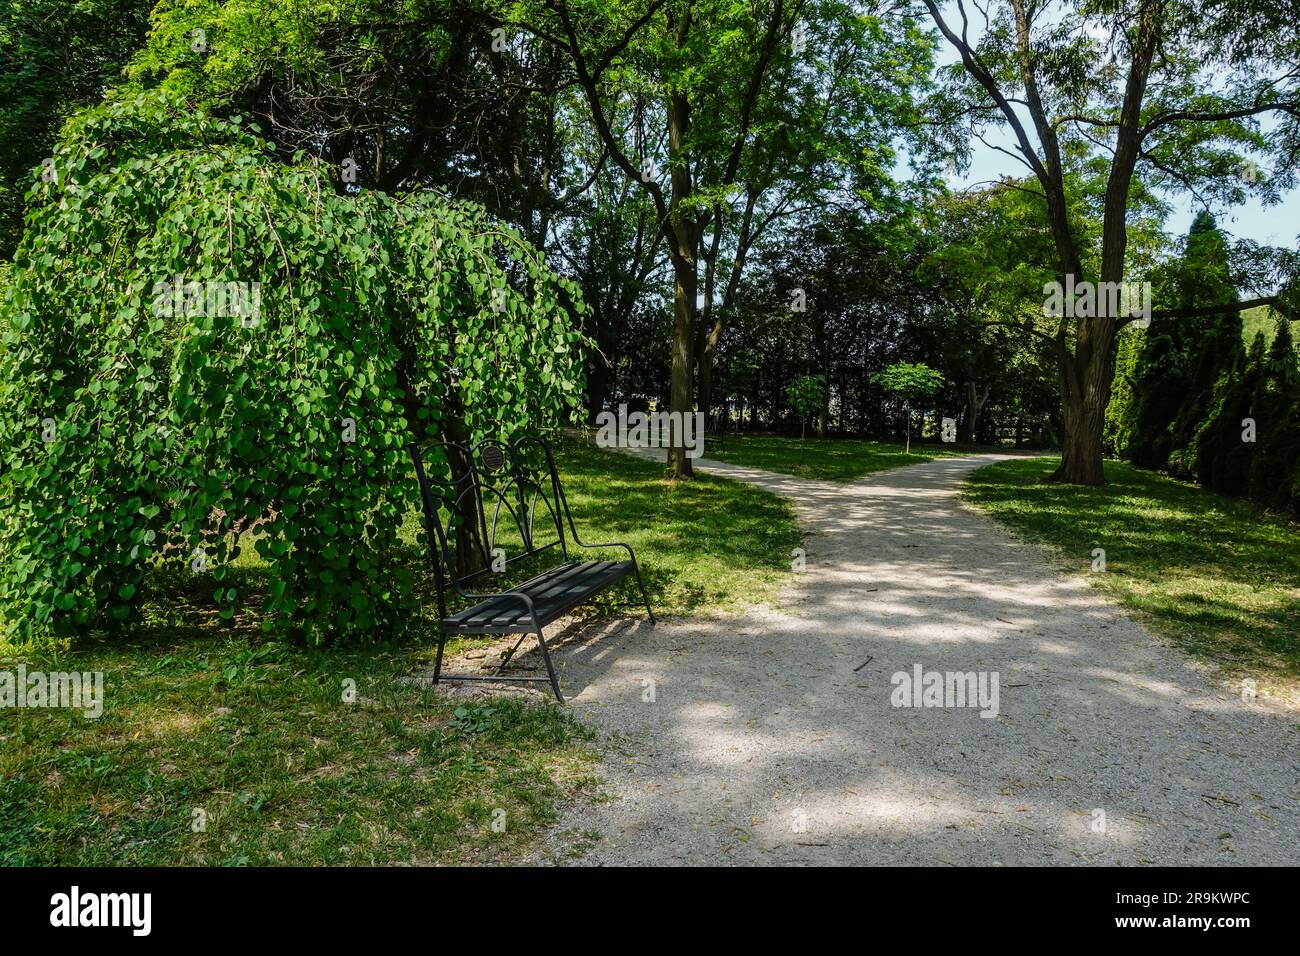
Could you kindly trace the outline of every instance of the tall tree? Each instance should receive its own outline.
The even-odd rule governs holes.
[[[1057,280],[1063,288],[1084,281],[1119,284],[1130,278],[1130,201],[1146,184],[1192,192],[1206,201],[1235,202],[1251,191],[1269,201],[1294,184],[1300,124],[1300,74],[1292,68],[1300,53],[1300,42],[1288,4],[1224,0],[1002,0],[986,6],[959,0],[945,14],[938,0],[923,0],[931,19],[961,59],[939,113],[981,137],[990,122],[1004,125],[1015,141],[1012,150],[992,145],[1023,163],[1033,175],[1057,251]],[[1034,330],[1053,345],[1062,386],[1065,433],[1058,480],[1084,484],[1102,484],[1102,433],[1113,374],[1116,334],[1136,316],[1110,313],[1075,320],[1065,311],[1051,330]],[[1072,213],[1066,181],[1070,148],[1085,148],[1106,167],[1100,236],[1090,236]],[[1234,303],[1169,311],[1183,317],[1283,302],[1272,292]],[[1248,165],[1254,156],[1274,160],[1271,175]],[[1276,126],[1265,134],[1258,121],[1265,114],[1278,118]]]
[[[579,104],[565,116],[572,121],[571,144],[580,155],[569,160],[569,166],[588,171],[580,194],[571,201],[558,203],[551,246],[566,263],[582,289],[587,309],[588,333],[593,345],[587,360],[587,392],[589,420],[606,408],[614,388],[641,390],[624,364],[645,345],[634,340],[651,332],[635,319],[650,317],[654,310],[647,307],[660,286],[666,264],[653,205],[649,197],[628,178],[603,175],[609,158],[597,136],[584,134],[585,104]],[[656,328],[650,335],[657,346],[662,340]]]
[[[1027,363],[1041,362],[1042,343],[1018,334],[1015,328],[1027,302],[1037,298],[1046,275],[1051,275],[1052,241],[1022,183],[1010,179],[954,195],[940,194],[926,209],[923,238],[926,254],[919,267],[919,275],[929,284],[933,301],[925,325],[930,337],[930,350],[947,376],[959,385],[964,411],[958,422],[958,441],[974,442],[983,409],[992,395],[994,383],[1009,385],[1008,373]]]
[[[695,368],[709,368],[750,249],[768,223],[799,207],[785,165],[808,172],[836,157],[843,165],[890,164],[892,156],[878,135],[864,138],[853,157],[831,148],[822,126],[850,100],[826,81],[837,78],[864,99],[859,110],[874,118],[860,127],[896,129],[886,91],[909,89],[928,64],[928,44],[904,20],[887,29],[887,5],[857,6],[838,0],[775,0],[765,5],[738,4],[727,0],[599,0],[537,0],[500,5],[505,29],[525,31],[565,51],[613,166],[650,195],[673,277],[670,411],[688,415],[693,408]],[[657,97],[663,115],[664,152],[659,154],[635,121],[636,94],[649,90]],[[690,460],[680,446],[668,452],[673,477],[690,477]],[[836,185],[851,189],[855,176],[842,173]],[[882,95],[872,98],[868,69]],[[709,325],[700,324],[701,296]],[[708,370],[703,373],[706,394],[711,382]],[[864,38],[869,57],[859,55]]]
[[[601,139],[615,167],[646,190],[652,199],[672,270],[674,322],[671,349],[670,411],[685,416],[691,413],[702,211],[696,192],[694,123],[703,89],[732,90],[738,65],[748,76],[723,147],[736,157],[730,165],[732,183],[751,130],[754,103],[782,36],[787,35],[792,23],[782,0],[777,0],[767,17],[754,17],[748,9],[700,0],[652,0],[647,4],[612,2],[579,5],[568,0],[541,0],[540,4],[502,10],[506,28],[528,31],[567,53]],[[652,88],[662,98],[667,138],[667,190],[651,143],[639,138],[640,127],[629,119],[629,93]],[[691,462],[680,442],[667,453],[674,478],[692,477]],[[735,40],[727,46],[733,83],[718,83],[719,39],[728,32]]]
[[[925,187],[925,182],[900,182],[895,171],[898,145],[904,143],[921,170],[937,150],[920,118],[918,98],[931,77],[933,41],[910,19],[887,15],[883,7],[860,8],[835,0],[803,3],[790,37],[790,55],[776,57],[771,78],[754,103],[753,138],[745,152],[735,184],[712,198],[701,246],[702,292],[697,334],[698,395],[701,407],[709,410],[712,400],[712,368],[750,253],[767,237],[786,233],[822,212],[850,219],[857,212],[878,218],[902,213]],[[826,379],[819,430],[825,427],[830,384]],[[713,166],[731,157],[705,155],[702,161]],[[807,292],[803,277],[792,276],[792,285]]]

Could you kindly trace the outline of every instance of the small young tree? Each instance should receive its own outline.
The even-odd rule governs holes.
[[[932,399],[942,385],[943,377],[940,372],[922,363],[915,364],[900,362],[889,366],[874,376],[873,380],[887,391],[900,397],[904,401],[906,416],[906,453],[910,455],[910,418],[912,406]]]
[[[792,406],[801,418],[801,441],[806,437],[806,426],[808,418],[820,410],[825,381],[823,375],[805,375],[797,378],[787,386],[787,396]]]

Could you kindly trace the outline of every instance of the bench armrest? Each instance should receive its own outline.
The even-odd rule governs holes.
[[[551,467],[557,499],[563,509],[574,544],[583,549],[621,548],[625,550],[637,571],[639,577],[639,569],[633,549],[628,544],[621,542],[614,542],[595,544],[589,544],[582,541],[578,533],[565,495],[552,462]]]
[[[635,562],[635,557],[632,549],[628,544],[620,542],[614,542],[594,544],[587,544],[578,539],[576,533],[573,533],[574,542],[578,547],[586,549],[598,549],[619,547],[627,551],[630,558]]]
[[[588,549],[621,548],[625,550],[633,564],[635,568],[637,564],[635,555],[630,545],[622,542],[613,542],[593,544],[584,543],[579,537],[570,515],[569,520],[570,531],[574,542],[578,547]]]

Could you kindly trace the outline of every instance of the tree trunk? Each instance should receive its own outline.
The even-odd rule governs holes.
[[[603,356],[596,356],[591,365],[591,369],[588,379],[588,421],[594,423],[600,412],[606,410],[609,395],[610,373]]]
[[[1097,329],[1095,335],[1101,342],[1081,341],[1082,357],[1062,362],[1063,422],[1062,463],[1050,478],[1054,481],[1086,485],[1101,485],[1105,481],[1102,450],[1102,436],[1114,369],[1114,332],[1103,327]],[[1111,324],[1107,319],[1092,320],[1100,325]],[[1099,353],[1091,350],[1100,346],[1104,350]]]
[[[1072,415],[1077,415],[1072,424],[1066,426],[1062,451],[1062,464],[1050,478],[1054,481],[1096,486],[1104,483],[1104,471],[1100,449],[1102,416],[1095,414],[1089,409],[1072,412],[1067,406],[1065,419],[1070,420]]]
[[[973,444],[974,442],[982,409],[989,396],[991,385],[985,385],[982,395],[975,381],[966,381],[966,411],[957,435],[958,442],[965,444]]]
[[[692,267],[683,268],[680,263],[674,270],[674,323],[672,341],[672,362],[670,396],[670,411],[678,414],[683,422],[692,414],[691,389],[693,358],[693,337],[695,294],[695,273]],[[688,479],[693,477],[693,469],[680,436],[675,436],[668,453],[668,463],[673,479]]]
[[[972,444],[978,412],[976,408],[976,393],[975,382],[966,382],[966,405],[965,412],[957,430],[957,442],[963,444]]]
[[[613,318],[605,315],[605,304],[601,296],[588,293],[587,298],[591,308],[589,312],[589,333],[596,344],[596,351],[590,356],[587,380],[588,389],[587,396],[589,422],[594,423],[599,412],[606,410],[613,376],[609,358],[613,353],[615,342],[612,330]]]
[[[677,247],[673,256],[674,280],[674,316],[670,402],[670,411],[679,414],[683,422],[692,412],[692,382],[694,367],[696,303],[698,279],[695,215],[684,208],[692,192],[691,174],[682,152],[689,125],[689,107],[684,93],[675,90],[668,99],[668,133],[670,154],[675,160],[671,172],[671,190],[670,213]],[[679,436],[667,453],[673,479],[693,479],[691,460]]]
[[[818,438],[824,438],[827,430],[827,422],[829,417],[830,399],[830,382],[828,376],[824,376],[821,396],[820,409],[820,413],[817,420],[816,431]]]
[[[943,19],[937,0],[925,0],[931,16],[949,42],[960,52],[967,71],[991,96],[1017,136],[1022,154],[1032,159],[1032,167],[1043,189],[1048,220],[1058,252],[1059,282],[1084,278],[1064,180],[1064,165],[1058,137],[1059,122],[1052,122],[1039,90],[1037,67],[1040,57],[1031,33],[1035,17],[1043,10],[1040,4],[1011,0],[1020,85],[1025,95],[1014,100],[1028,111],[1039,139],[1041,157],[1035,151],[1019,115],[999,88],[1000,79],[985,69],[967,42],[964,25],[960,35]],[[1075,348],[1072,355],[1067,348],[1066,323],[1062,321],[1056,340],[1063,397],[1063,463],[1054,476],[1057,481],[1094,485],[1103,483],[1101,435],[1113,368],[1117,323],[1113,317],[1075,317]],[[1162,24],[1168,4],[1143,1],[1127,25],[1130,60],[1118,122],[1103,124],[1113,128],[1112,157],[1103,205],[1100,281],[1106,283],[1122,281],[1127,246],[1126,228],[1133,175],[1150,125],[1144,125],[1144,99],[1155,55],[1164,56]]]

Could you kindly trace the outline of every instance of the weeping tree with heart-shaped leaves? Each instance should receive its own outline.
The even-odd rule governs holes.
[[[232,585],[231,567],[243,548],[254,547],[269,568],[261,615],[265,630],[316,641],[393,635],[415,621],[417,583],[411,565],[395,559],[400,527],[419,498],[411,471],[410,446],[443,438],[511,437],[551,429],[576,410],[581,391],[581,303],[576,287],[548,269],[537,251],[475,206],[426,190],[395,197],[341,186],[338,171],[299,155],[286,165],[240,118],[218,119],[161,92],[103,104],[71,120],[28,196],[27,225],[0,313],[0,616],[13,639],[118,628],[136,619],[153,570],[171,564],[210,576],[219,615],[230,619],[247,599]]]

